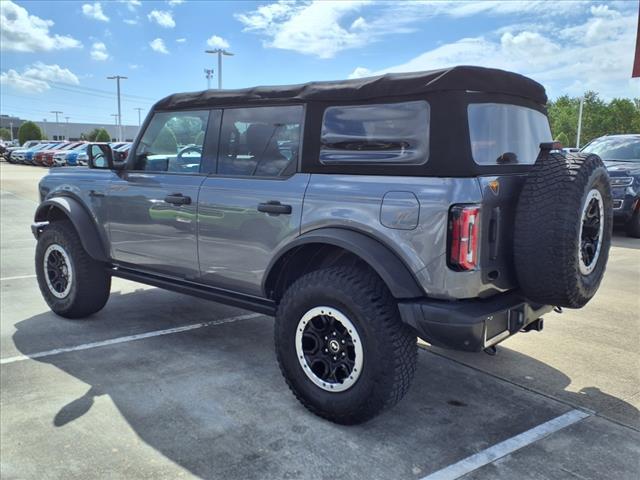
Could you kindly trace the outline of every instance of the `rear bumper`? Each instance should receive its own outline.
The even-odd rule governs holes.
[[[403,321],[413,327],[421,338],[436,346],[467,351],[479,351],[496,344],[522,330],[528,325],[553,309],[552,306],[534,304],[528,301],[518,292],[512,291],[485,299],[476,299],[453,301],[423,299],[398,303],[399,309]]]

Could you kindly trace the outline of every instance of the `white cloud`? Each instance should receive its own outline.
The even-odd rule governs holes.
[[[128,10],[132,12],[136,11],[136,8],[142,4],[140,0],[118,0],[119,3],[123,3],[127,5]]]
[[[152,41],[149,44],[152,49],[153,50],[159,53],[165,54],[169,54],[169,52],[166,47],[164,42],[161,38],[157,38]]]
[[[79,81],[78,77],[68,69],[63,68],[56,64],[48,65],[41,62],[38,62],[25,68],[23,73],[19,73],[15,70],[11,69],[6,72],[0,72],[0,84],[28,93],[42,93],[50,88],[49,82],[57,82],[78,85]]]
[[[96,2],[92,4],[82,4],[82,10],[83,14],[88,17],[99,21],[108,22],[109,18],[103,13],[102,6],[100,2]]]
[[[176,25],[171,12],[167,11],[154,10],[148,14],[148,18],[150,22],[155,22],[162,27],[167,28],[174,28]]]
[[[90,54],[91,58],[97,61],[105,61],[109,59],[109,56],[106,45],[102,42],[94,42],[91,49]]]
[[[9,0],[2,0],[0,4],[0,50],[5,51],[30,52],[55,50],[82,47],[81,43],[70,36],[54,34],[49,34],[49,28],[53,26],[54,22],[29,14],[26,9]]]
[[[244,26],[244,31],[256,33],[262,36],[266,47],[283,49],[330,59],[341,51],[361,47],[376,42],[389,35],[404,34],[416,31],[419,22],[425,22],[437,17],[463,18],[480,15],[493,16],[514,16],[529,20],[559,16],[570,18],[585,11],[592,4],[586,0],[561,1],[552,3],[541,0],[515,1],[498,1],[418,0],[407,2],[376,2],[369,0],[348,0],[340,1],[316,0],[300,3],[281,0],[274,3],[262,5],[251,11],[234,15]]]
[[[138,24],[138,20],[136,19],[124,19],[123,22],[129,25],[136,25]]]
[[[128,64],[129,69],[133,70],[137,70],[137,69],[141,68],[141,65],[137,64]]]
[[[640,80],[630,80],[635,45],[636,17],[599,7],[590,9],[590,17],[564,28],[552,23],[545,23],[544,28],[522,30],[517,26],[501,28],[496,32],[446,43],[402,63],[373,72],[360,65],[349,75],[354,78],[391,72],[418,71],[442,68],[457,65],[475,65],[505,69],[527,75],[543,84],[552,98],[561,94],[580,95],[589,89],[597,91],[605,98],[640,95]]]
[[[179,5],[185,2],[183,1],[185,0],[168,0],[168,2],[167,2],[171,7]]]
[[[179,38],[175,40],[177,41],[175,42],[180,43],[186,43],[187,39],[185,38]]]
[[[249,13],[236,15],[237,19],[244,24],[244,31],[248,31],[262,34],[269,39],[264,46],[296,51],[301,53],[315,55],[321,58],[331,58],[338,52],[345,49],[362,46],[367,43],[368,35],[361,32],[362,22],[355,21],[353,26],[344,28],[341,24],[346,16],[358,11],[366,4],[360,1],[343,1],[339,2],[323,1],[317,1],[307,4],[296,4],[280,0],[279,2],[261,6]]]
[[[214,35],[207,40],[207,45],[213,49],[226,49],[230,47],[230,45],[226,40],[221,37]]]
[[[352,73],[347,77],[350,79],[359,78],[371,76],[373,72],[369,69],[364,67],[356,67]]]

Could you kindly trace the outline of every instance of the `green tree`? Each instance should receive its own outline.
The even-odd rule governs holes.
[[[628,133],[640,133],[640,99],[625,99],[615,98],[608,102],[602,101],[596,92],[589,91],[584,94],[581,140],[581,146],[594,139],[607,134]],[[579,111],[580,98],[564,95],[548,104],[548,115],[553,135],[556,139],[563,132],[569,141],[562,145],[571,146],[576,145],[577,128]]]
[[[5,128],[0,128],[0,139],[5,140],[10,140],[11,138],[11,133],[9,129]]]
[[[556,141],[561,143],[563,147],[567,147],[571,144],[569,144],[569,140],[567,136],[564,132],[560,132],[557,136],[556,134],[555,141]]]
[[[102,128],[95,128],[85,136],[89,141],[96,142],[109,142],[111,139],[110,135],[106,129]]]
[[[30,140],[42,140],[43,136],[42,132],[38,125],[31,121],[27,121],[20,126],[18,133],[19,142],[22,146],[26,142]]]

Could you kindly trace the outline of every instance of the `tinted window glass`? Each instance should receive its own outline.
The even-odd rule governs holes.
[[[598,154],[604,160],[629,161],[640,162],[640,136],[623,136],[615,137],[606,137],[594,140],[583,148],[582,151]]]
[[[149,124],[136,150],[135,170],[140,170],[156,172],[199,173],[202,151],[209,113],[208,111],[189,111],[187,112],[166,112],[156,113]]]
[[[322,129],[320,159],[323,164],[358,164],[362,163],[377,164],[421,164],[427,162],[429,139],[429,104],[423,101],[361,106],[339,106],[327,108],[324,114]]]
[[[223,111],[222,131],[220,141],[220,152],[218,164],[218,174],[223,175],[256,176],[271,177],[284,176],[295,172],[299,152],[303,111],[302,106],[290,106],[288,107],[266,107],[227,109]]]
[[[540,143],[553,141],[547,117],[540,112],[526,107],[504,104],[486,103],[484,104],[469,104],[468,109],[468,118],[473,159],[479,165],[514,164],[533,164],[537,158]]]

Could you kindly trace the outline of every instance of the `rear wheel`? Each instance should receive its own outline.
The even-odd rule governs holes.
[[[68,221],[52,222],[39,237],[36,252],[35,266],[38,282],[42,295],[52,311],[61,316],[69,318],[79,318],[91,315],[104,307],[110,292],[111,278],[106,271],[104,264],[91,258],[82,246],[80,239],[72,224]]]
[[[315,271],[301,277],[285,292],[277,312],[275,328],[276,353],[282,373],[292,391],[301,403],[312,412],[333,422],[344,424],[355,424],[367,421],[398,402],[408,390],[416,368],[417,355],[416,334],[400,320],[395,301],[381,279],[373,272],[365,268],[343,266]]]

